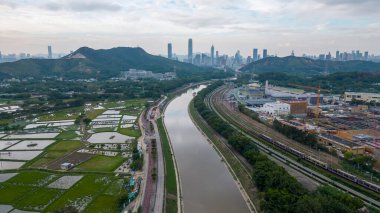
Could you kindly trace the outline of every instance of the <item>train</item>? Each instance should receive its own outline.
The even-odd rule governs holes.
[[[380,193],[380,186],[377,185],[369,182],[365,180],[361,179],[356,176],[341,170],[333,168],[326,163],[305,154],[304,153],[290,147],[264,134],[259,134],[259,137],[264,140],[288,152],[317,166],[331,173],[364,187],[377,193]]]

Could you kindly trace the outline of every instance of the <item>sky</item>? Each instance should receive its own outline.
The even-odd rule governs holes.
[[[288,56],[293,49],[296,55],[326,53],[330,52],[334,55],[336,50],[345,51],[358,50],[367,51],[371,54],[380,55],[380,0],[232,0],[115,0],[0,0],[0,50],[3,54],[10,53],[47,53],[47,46],[52,44],[53,52],[67,53],[80,47],[87,46],[96,49],[104,49],[120,46],[143,47],[148,53],[167,55],[167,43],[171,42],[173,46],[173,52],[180,55],[187,55],[187,39],[192,37],[193,41],[194,52],[209,52],[212,44],[219,53],[233,55],[238,49],[245,56],[252,55],[252,48],[258,48],[260,52],[267,47],[269,55]]]

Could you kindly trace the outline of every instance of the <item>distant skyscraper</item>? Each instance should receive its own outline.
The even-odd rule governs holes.
[[[267,49],[263,49],[263,58],[266,58],[267,56]]]
[[[257,61],[259,59],[258,56],[258,50],[259,49],[255,48],[253,50],[253,54],[252,58],[253,56],[253,61]]]
[[[48,59],[52,59],[52,48],[49,44],[48,49]]]
[[[217,67],[219,64],[219,51],[216,51],[215,64]]]
[[[291,56],[295,56],[294,50],[292,50],[291,55]]]
[[[172,59],[172,43],[168,43],[168,58],[171,59]]]
[[[188,40],[188,62],[191,63],[192,63],[193,59],[192,61],[193,57],[193,42],[191,38],[189,39]]]
[[[212,44],[211,51],[211,65],[214,66],[215,59],[214,52],[214,47]]]
[[[326,56],[326,60],[331,60],[331,53],[329,52]]]
[[[364,56],[364,60],[368,61],[367,60],[369,59],[369,55],[368,51],[365,51]],[[0,56],[1,56],[1,52],[0,51]],[[0,58],[1,60],[1,57]]]
[[[340,61],[340,52],[338,51],[336,51],[336,55],[335,59],[336,61]]]
[[[0,62],[2,62],[2,54],[0,50]]]

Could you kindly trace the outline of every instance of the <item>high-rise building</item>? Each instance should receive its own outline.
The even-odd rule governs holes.
[[[216,51],[215,64],[217,66],[219,66],[219,51]]]
[[[258,50],[259,49],[255,48],[253,50],[253,61],[257,61],[259,59],[258,56]]]
[[[212,44],[211,51],[211,66],[214,66],[215,65],[214,61],[215,62],[214,50],[214,46]]]
[[[49,44],[48,49],[48,59],[52,59],[52,48]]]
[[[263,49],[263,58],[266,58],[267,56],[267,49]]]
[[[331,60],[331,53],[329,52],[326,56],[326,60]]]
[[[336,61],[340,61],[340,52],[338,51],[336,51],[336,55],[335,59]]]
[[[369,56],[368,51],[365,51],[364,56],[364,60],[366,60],[366,62],[369,58]],[[0,53],[0,61],[1,59],[1,51]]]
[[[171,59],[172,59],[172,43],[168,43],[168,58]]]
[[[191,38],[189,39],[188,40],[188,62],[191,63],[192,63],[193,59],[193,42]]]
[[[2,54],[0,50],[0,64],[2,61]]]

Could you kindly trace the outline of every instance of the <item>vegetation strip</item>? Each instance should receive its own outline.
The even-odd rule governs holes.
[[[255,144],[247,137],[233,128],[223,120],[214,112],[209,109],[204,102],[205,96],[224,83],[217,82],[199,93],[194,100],[194,105],[198,112],[207,122],[210,126],[227,139],[229,144],[246,158],[250,162],[254,169],[252,176],[257,188],[262,192],[262,199],[260,207],[262,211],[273,212],[310,212],[310,208],[314,212],[324,212],[328,211],[337,212],[353,212],[364,206],[362,201],[347,194],[339,191],[334,188],[327,186],[322,186],[312,193],[307,192],[300,184],[281,167],[269,160],[265,155],[261,154]]]
[[[170,213],[174,213],[178,211],[178,208],[177,199],[173,199],[174,196],[177,197],[177,182],[176,171],[174,162],[173,158],[173,154],[171,150],[170,144],[163,122],[162,117],[157,120],[158,131],[159,129],[159,134],[161,139],[165,165],[165,190],[166,188],[165,212]]]

